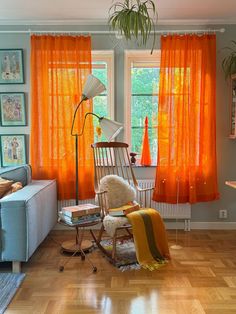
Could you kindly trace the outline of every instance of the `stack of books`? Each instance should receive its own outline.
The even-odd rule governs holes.
[[[92,204],[83,204],[79,205],[66,207],[63,207],[59,214],[60,219],[70,225],[76,225],[93,222],[97,221],[98,223],[101,219],[100,214],[100,207],[96,205]]]

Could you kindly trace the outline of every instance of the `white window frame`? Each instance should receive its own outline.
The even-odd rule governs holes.
[[[131,148],[131,99],[132,95],[131,75],[132,63],[135,62],[150,62],[155,61],[160,67],[160,62],[161,50],[157,50],[153,51],[153,54],[150,54],[150,50],[125,50],[124,55],[125,53],[124,72],[124,83],[125,81],[124,88],[124,95],[125,105],[124,114],[125,128],[124,132],[125,136],[125,142],[128,143]]]
[[[107,72],[108,70],[107,76],[108,74],[107,80],[108,78],[107,84],[108,82],[107,91],[107,92],[108,114],[110,119],[114,119],[114,51],[112,50],[93,50],[92,53],[92,62],[97,61],[103,61],[107,63]]]

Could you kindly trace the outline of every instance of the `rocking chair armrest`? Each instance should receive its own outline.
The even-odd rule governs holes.
[[[98,195],[102,195],[107,193],[109,191],[103,190],[105,191],[96,191],[95,189],[95,194]]]
[[[140,204],[140,206],[145,208],[150,207],[151,207],[152,201],[152,196],[154,188],[155,187],[141,188],[137,186],[138,195],[138,200]]]
[[[145,188],[141,188],[137,186],[138,193],[139,192],[143,192],[150,191],[154,190],[154,187]]]

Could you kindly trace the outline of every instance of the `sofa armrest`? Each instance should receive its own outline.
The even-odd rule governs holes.
[[[22,189],[1,199],[0,203],[1,207],[0,211],[1,229],[1,259],[7,261],[27,261],[38,246],[44,239],[56,223],[57,217],[57,203],[56,180],[40,180],[38,181],[33,181]]]
[[[19,181],[20,182],[21,182],[24,187],[32,181],[32,170],[30,165],[20,165],[22,166],[18,166],[6,167],[0,168],[0,177],[2,177],[9,180],[13,180],[15,182]]]

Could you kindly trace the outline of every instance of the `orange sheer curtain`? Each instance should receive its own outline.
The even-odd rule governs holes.
[[[219,198],[217,182],[216,151],[216,110],[215,106],[216,72],[216,40],[215,35],[182,35],[161,36],[161,60],[158,117],[158,155],[155,188],[153,197],[155,201],[171,203],[182,202],[187,202],[191,203],[214,200]]]
[[[81,98],[83,87],[87,77],[91,72],[91,38],[83,36],[52,36],[48,35],[44,36],[34,35],[31,39],[31,123],[30,150],[30,162],[32,166],[33,178],[38,179],[57,179],[59,199],[70,199],[75,198],[75,138],[70,135],[72,119],[76,105]],[[85,199],[94,196],[93,179],[93,165],[92,152],[90,145],[93,141],[93,130],[92,119],[86,120],[86,128],[83,136],[79,137],[79,199]],[[82,125],[85,113],[92,110],[92,101],[84,101],[78,111],[74,130],[80,132]]]

